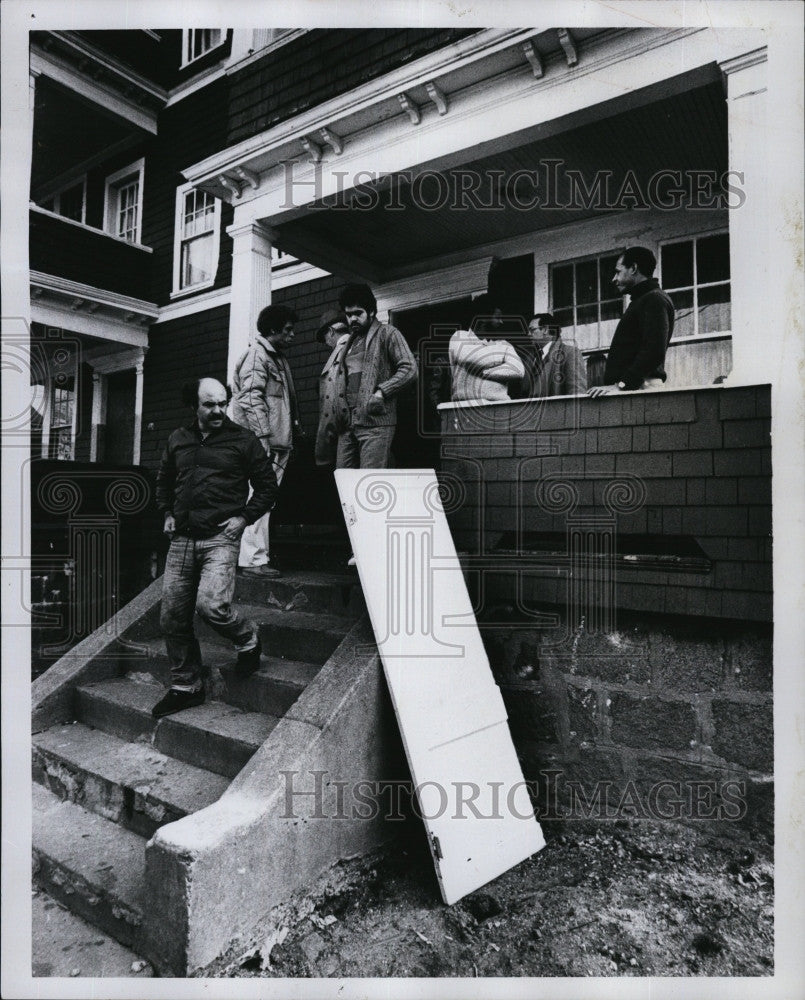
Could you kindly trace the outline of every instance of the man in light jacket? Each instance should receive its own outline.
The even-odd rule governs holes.
[[[295,437],[300,434],[296,397],[291,371],[283,350],[293,342],[296,316],[293,310],[285,306],[272,304],[261,310],[257,322],[258,336],[236,364],[233,377],[232,417],[235,422],[254,431],[271,460],[279,486],[289,461]],[[243,531],[238,564],[242,572],[250,575],[271,576],[278,575],[279,570],[269,565],[269,513]]]

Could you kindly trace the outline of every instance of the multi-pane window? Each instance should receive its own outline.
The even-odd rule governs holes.
[[[215,232],[216,199],[206,191],[191,190],[185,194],[182,223],[180,279],[180,287],[185,288],[212,280]]]
[[[75,387],[75,376],[58,378],[52,384],[50,407],[49,458],[60,460],[72,460],[74,456],[74,438],[73,434],[76,398]]]
[[[550,270],[552,312],[563,328],[568,339],[574,339],[581,349],[588,350],[608,347],[617,322],[622,314],[622,297],[612,283],[618,253],[552,264]]]
[[[144,160],[141,160],[107,178],[105,196],[105,228],[107,232],[128,242],[141,243],[142,198],[143,192]]]
[[[86,184],[86,179],[82,178],[81,180],[63,189],[40,203],[41,207],[69,219],[80,222],[85,222]]]
[[[200,58],[208,52],[224,42],[224,31],[220,29],[183,29],[183,52],[182,65],[186,65]]]
[[[177,191],[175,256],[174,265],[174,293],[212,285],[214,281],[219,257],[221,201],[207,192],[186,185]]]
[[[660,282],[674,302],[676,317],[673,339],[731,331],[729,240],[727,232],[667,243],[660,247]]]
[[[116,210],[116,235],[130,242],[137,242],[137,222],[139,199],[139,178],[135,177],[118,187]]]

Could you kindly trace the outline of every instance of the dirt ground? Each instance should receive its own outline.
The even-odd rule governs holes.
[[[332,870],[258,946],[229,956],[206,974],[235,977],[380,977],[767,976],[773,973],[773,869],[770,843],[739,828],[648,824],[622,819],[616,823],[545,825],[546,848],[488,885],[449,908],[442,903],[421,829],[408,828],[405,835],[374,861],[351,861]]]

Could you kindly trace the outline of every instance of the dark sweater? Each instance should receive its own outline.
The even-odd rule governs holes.
[[[243,516],[251,525],[272,507],[277,493],[277,481],[271,462],[257,437],[250,431],[225,418],[221,427],[211,431],[203,441],[197,424],[175,430],[170,436],[160,464],[156,492],[157,505],[162,514],[173,513],[178,534],[196,538],[207,538],[219,533],[221,523],[236,515]],[[251,499],[247,495],[250,482],[253,489]]]
[[[609,351],[604,376],[605,385],[624,382],[627,390],[639,389],[646,378],[659,378],[665,381],[667,376],[663,366],[666,352],[674,327],[675,312],[672,300],[659,286],[657,279],[650,278],[635,286],[630,293],[631,302],[616,328]]]

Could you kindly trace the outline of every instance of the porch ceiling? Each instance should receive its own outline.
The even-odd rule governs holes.
[[[604,213],[604,208],[564,207],[570,200],[570,187],[565,170],[578,170],[589,188],[598,171],[611,171],[611,192],[617,195],[629,171],[633,170],[641,191],[645,193],[649,179],[660,170],[712,170],[719,175],[727,169],[727,115],[722,83],[712,82],[617,113],[602,114],[585,124],[466,162],[462,167],[442,171],[452,196],[443,207],[429,210],[416,203],[412,183],[393,185],[398,211],[389,211],[389,184],[379,188],[375,207],[345,211],[357,194],[349,191],[336,202],[275,227],[279,247],[318,266],[337,271],[347,266],[370,280],[385,281],[426,269],[428,260],[461,251],[484,247],[511,237],[558,227]],[[483,179],[476,196],[484,203],[493,203],[490,210],[451,207],[453,191],[460,190],[460,173],[472,170]],[[544,206],[545,161],[562,161],[553,207]],[[437,180],[421,181],[420,198],[437,203],[439,192]],[[525,178],[506,193],[506,184],[520,172],[538,170],[538,188]],[[541,204],[529,209],[516,207],[515,200],[526,201],[536,194]]]
[[[40,76],[36,82],[31,188],[32,197],[36,201],[48,196],[48,187],[55,188],[59,179],[74,169],[94,159],[97,155],[115,148],[144,134],[131,123],[94,104],[44,76]]]

